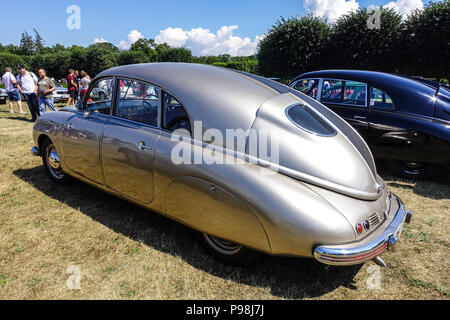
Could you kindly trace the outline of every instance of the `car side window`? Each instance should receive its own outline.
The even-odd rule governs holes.
[[[162,116],[162,128],[167,130],[174,131],[178,129],[184,129],[191,133],[191,127],[188,115],[186,111],[179,101],[171,95],[167,93],[164,93],[163,107]]]
[[[134,80],[118,79],[117,83],[118,91],[118,102],[116,108],[115,115],[118,117],[139,122],[153,126],[157,126],[159,104],[160,100],[160,88],[154,86],[150,84]]]
[[[86,105],[84,106],[84,110],[96,113],[110,114],[112,95],[114,85],[112,78],[107,78],[100,80],[94,84],[91,88],[89,95],[86,101]]]
[[[343,102],[344,104],[360,106],[366,106],[366,102],[367,96],[366,91],[367,85],[364,83],[352,81],[346,81],[345,83],[344,100]]]
[[[344,95],[343,97],[344,89],[344,82],[340,80],[336,80],[324,79],[322,88],[321,101],[323,102],[338,103],[342,103],[343,101]]]
[[[319,79],[305,79],[301,80],[298,80],[293,86],[293,88],[315,99],[317,98],[318,91]]]
[[[370,107],[377,109],[386,110],[395,110],[394,103],[387,93],[379,89],[375,88],[372,87],[370,91]]]

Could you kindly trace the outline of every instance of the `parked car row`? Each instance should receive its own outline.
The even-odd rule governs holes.
[[[416,179],[439,175],[450,166],[450,87],[431,81],[426,81],[414,78],[377,72],[346,70],[331,70],[312,72],[303,74],[293,80],[289,86],[324,104],[343,118],[363,137],[370,148],[375,158],[384,160],[393,171],[400,177]]]
[[[256,251],[279,256],[309,257],[328,265],[352,265],[371,260],[383,265],[379,255],[397,243],[405,223],[409,222],[412,215],[397,196],[392,193],[378,174],[372,154],[361,136],[347,122],[314,99],[290,87],[256,75],[205,65],[177,63],[153,63],[118,67],[102,72],[92,81],[80,108],[66,107],[57,112],[43,114],[34,124],[32,154],[41,156],[47,176],[57,184],[68,183],[73,176],[105,191],[152,210],[197,230],[201,243],[217,260],[234,265],[250,262]],[[199,139],[209,128],[226,138],[228,130],[262,133],[272,129],[283,136],[278,145],[279,160],[268,162],[263,150],[255,153],[247,136],[244,149],[219,139]],[[358,104],[364,91],[359,84],[352,84],[346,95]],[[204,155],[212,150],[222,150],[227,162],[204,161]],[[174,160],[175,151],[182,149],[184,154],[182,163]],[[377,93],[377,103],[389,103],[386,95]],[[203,131],[195,132],[197,121],[202,121]],[[327,93],[323,96],[337,97],[337,93]],[[336,91],[338,82],[329,84]],[[389,92],[390,96],[396,101],[398,96]]]
[[[61,102],[67,102],[69,98],[69,96],[68,89],[55,82],[56,89],[53,93],[54,102],[56,103]],[[0,104],[6,104],[6,100],[8,97],[5,89],[4,88],[0,88]]]

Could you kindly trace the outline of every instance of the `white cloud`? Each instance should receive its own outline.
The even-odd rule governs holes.
[[[94,44],[99,43],[104,43],[108,42],[108,41],[101,37],[102,38],[95,38],[93,42]]]
[[[132,30],[128,35],[128,41],[120,41],[119,45],[118,47],[123,50],[127,50],[130,49],[131,45],[135,43],[137,41],[142,38],[144,38],[143,34],[136,30]]]
[[[307,12],[319,17],[324,17],[333,22],[343,15],[348,13],[353,10],[357,10],[359,7],[359,3],[355,0],[303,0],[303,5]]]
[[[180,28],[175,28],[169,27],[161,31],[155,38],[155,42],[159,44],[165,42],[172,47],[183,47],[191,50],[194,55],[199,56],[210,55],[229,54],[232,56],[247,56],[255,54],[257,50],[257,46],[262,37],[258,36],[253,40],[248,37],[243,38],[233,35],[233,32],[239,27],[236,25],[229,26],[222,26],[216,33],[212,33],[209,29],[199,28],[194,28],[190,30],[184,30]]]
[[[393,9],[404,16],[405,17],[410,14],[413,10],[417,9],[421,9],[424,7],[423,2],[422,0],[397,0],[396,2],[392,1],[385,5],[384,7]]]

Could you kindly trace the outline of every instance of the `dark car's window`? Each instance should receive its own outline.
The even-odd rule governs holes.
[[[366,94],[367,88],[366,84],[360,82],[350,81],[346,81],[345,84],[344,99],[343,104],[362,106],[366,106],[366,102],[367,96]]]
[[[158,113],[160,97],[160,89],[152,85],[142,82],[133,80],[119,79],[117,83],[118,89],[118,101],[115,113],[116,116],[154,126],[157,126]]]
[[[84,107],[85,110],[97,113],[110,114],[112,94],[113,90],[113,78],[105,78],[98,81],[92,86],[88,97],[86,101],[86,105]]]
[[[370,105],[372,108],[386,110],[395,110],[394,103],[387,93],[379,89],[375,88],[372,87],[370,93]]]
[[[169,94],[164,93],[163,103],[162,122],[162,128],[167,130],[174,131],[177,129],[185,129],[191,133],[191,127],[188,115],[186,111],[179,101]]]
[[[304,79],[302,80],[298,80],[293,86],[293,88],[315,99],[317,98],[318,91],[319,79]]]
[[[342,103],[344,99],[343,92],[344,94],[344,82],[339,80],[336,80],[324,79],[322,90],[321,99],[322,102],[338,103]]]
[[[336,132],[326,121],[315,112],[308,107],[304,105],[295,105],[287,109],[286,113],[289,119],[297,126],[309,132],[324,136],[335,136]]]

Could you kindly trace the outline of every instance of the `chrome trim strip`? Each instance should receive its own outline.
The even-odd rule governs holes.
[[[385,250],[390,248],[395,245],[400,235],[408,216],[410,216],[406,210],[401,200],[396,196],[395,196],[399,204],[399,208],[393,220],[383,233],[374,239],[366,243],[364,239],[354,243],[354,246],[349,246],[349,244],[328,246],[324,245],[317,246],[314,250],[314,258],[318,261],[325,264],[342,266],[360,264],[368,260],[371,260],[381,253]]]

